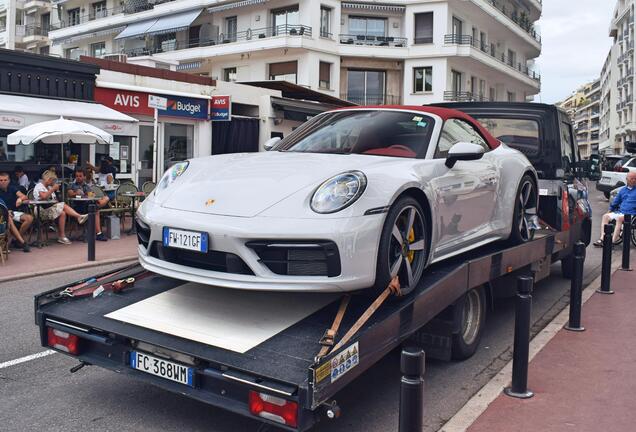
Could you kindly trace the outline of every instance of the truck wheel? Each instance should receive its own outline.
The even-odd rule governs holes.
[[[373,289],[368,290],[363,294],[379,294],[384,291],[393,277],[397,275],[400,281],[402,294],[407,295],[417,286],[427,262],[429,242],[428,238],[427,219],[418,201],[411,197],[407,196],[401,198],[392,206],[387,215],[380,239],[378,258],[376,269],[376,281]]]
[[[524,175],[519,184],[514,205],[514,211],[510,239],[514,244],[518,244],[528,242],[534,238],[534,230],[530,228],[530,218],[537,215],[537,201],[538,197],[534,181],[530,175]]]
[[[473,289],[460,298],[455,305],[459,320],[459,332],[452,335],[452,358],[456,360],[463,360],[472,356],[477,349],[483,332],[486,318],[486,296],[483,287]]]

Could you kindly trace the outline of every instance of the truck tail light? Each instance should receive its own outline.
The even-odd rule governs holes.
[[[48,327],[47,334],[48,338],[47,340],[50,347],[75,355],[79,354],[79,337],[63,331]]]
[[[298,404],[284,399],[267,394],[249,391],[249,407],[251,414],[282,424],[293,427],[297,427],[298,421]]]

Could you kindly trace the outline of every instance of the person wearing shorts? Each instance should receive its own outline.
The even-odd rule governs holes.
[[[594,243],[595,246],[602,247],[603,243],[602,237],[604,226],[612,221],[615,221],[615,226],[613,234],[613,243],[619,241],[622,226],[625,218],[624,214],[636,215],[636,172],[629,172],[627,175],[627,185],[621,189],[610,205],[610,211],[602,216],[601,238]]]
[[[33,217],[29,214],[21,210],[21,207],[28,202],[28,198],[14,185],[10,185],[10,175],[6,172],[0,172],[0,197],[5,203],[8,209],[12,219],[16,224],[20,224],[19,229],[19,236],[14,236],[19,243],[18,247],[20,247],[26,252],[28,251],[29,247],[23,239],[26,233],[33,221]]]
[[[40,215],[41,219],[46,221],[51,220],[57,220],[58,226],[58,242],[66,245],[71,244],[70,240],[65,236],[66,216],[75,217],[80,225],[84,224],[88,217],[86,214],[80,214],[65,203],[58,202],[46,208],[39,207]],[[60,184],[56,182],[57,176],[54,172],[47,170],[42,174],[42,178],[38,184],[34,187],[34,198],[37,200],[52,200],[57,201],[56,193],[60,188]]]

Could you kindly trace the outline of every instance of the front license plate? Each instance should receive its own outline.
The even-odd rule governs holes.
[[[132,368],[173,381],[193,387],[194,369],[186,366],[163,359],[155,357],[145,353],[134,351],[130,351],[130,364]]]
[[[165,227],[163,229],[163,243],[164,247],[169,247],[201,252],[208,252],[208,234],[204,233],[182,230]]]

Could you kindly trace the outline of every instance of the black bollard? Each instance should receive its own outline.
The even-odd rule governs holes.
[[[96,239],[95,228],[95,216],[96,208],[95,204],[92,203],[88,205],[88,214],[87,229],[86,235],[88,247],[88,261],[95,261],[95,243]]]
[[[596,291],[602,294],[615,294],[610,288],[611,276],[611,269],[612,251],[613,239],[612,241],[614,227],[607,223],[604,227],[603,247],[602,256],[601,288]]]
[[[575,244],[574,251],[574,273],[571,282],[570,299],[569,322],[564,328],[570,331],[584,331],[585,329],[581,325],[582,292],[583,271],[585,256],[585,244],[579,241]]]
[[[632,215],[624,214],[623,235],[623,247],[622,262],[621,271],[631,271],[630,264],[630,251],[631,245],[630,241],[631,239],[632,219]]]
[[[420,348],[413,347],[403,348],[401,355],[401,370],[402,374],[400,392],[399,425],[399,432],[419,432],[422,430],[424,411],[423,403],[424,401],[424,381],[423,377],[425,368],[425,352]]]
[[[527,388],[529,355],[530,329],[530,324],[532,300],[533,278],[527,276],[518,278],[516,306],[515,309],[515,325],[513,355],[512,386],[504,389],[505,394],[512,397],[525,399],[534,396],[534,393]]]

